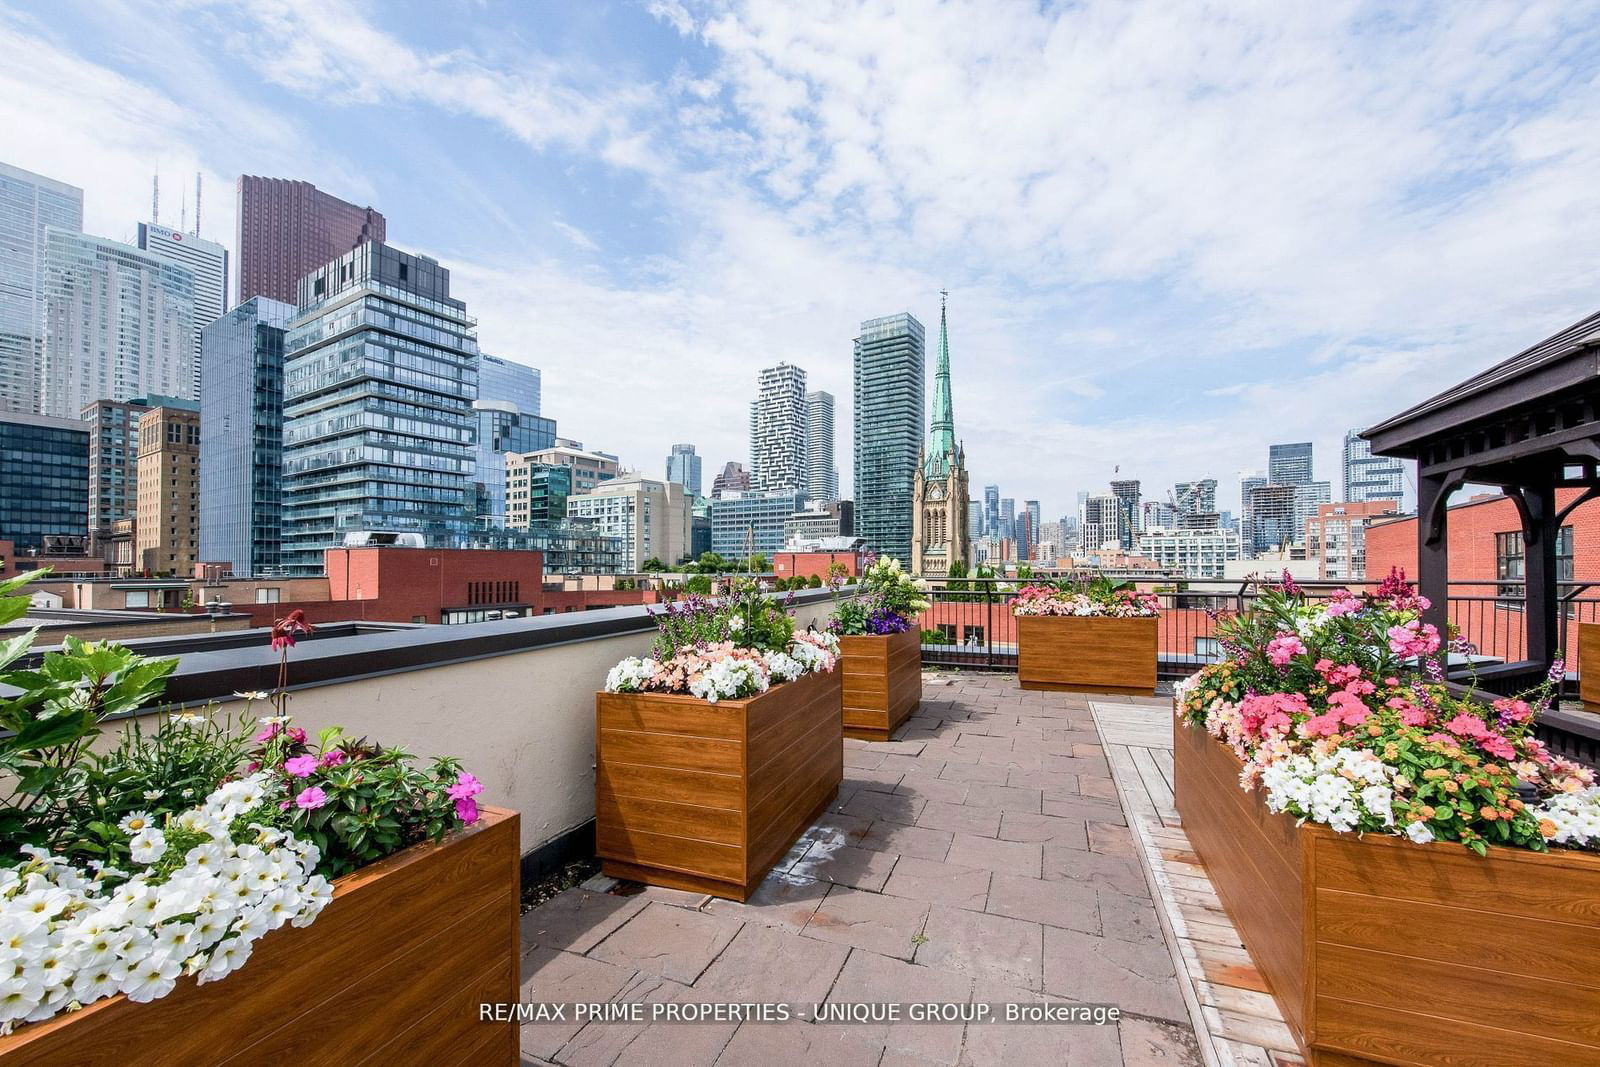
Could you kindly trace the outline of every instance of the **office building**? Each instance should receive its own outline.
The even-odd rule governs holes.
[[[1123,544],[1127,530],[1127,513],[1124,500],[1113,494],[1086,494],[1080,506],[1080,547],[1086,553],[1097,553],[1109,547],[1118,548]]]
[[[573,476],[574,468],[566,465],[534,462],[529,455],[506,454],[506,526],[515,529],[527,529],[567,517],[566,501],[574,492]]]
[[[983,513],[984,519],[983,532],[984,536],[989,537],[997,536],[1000,524],[999,501],[999,487],[995,485],[989,485],[984,487],[984,504]]]
[[[137,512],[134,530],[134,564],[147,575],[192,576],[198,557],[198,517],[200,481],[201,426],[198,402],[169,398],[141,413],[137,429],[138,447]]]
[[[155,394],[195,400],[194,274],[188,268],[131,246],[84,234],[51,228],[45,234],[43,277],[45,339],[41,367],[41,404],[45,415],[76,419],[87,406],[103,398],[118,401]]]
[[[1174,508],[1179,514],[1190,515],[1217,512],[1216,499],[1217,479],[1201,479],[1193,481],[1177,483],[1174,488],[1173,501]]]
[[[1240,490],[1240,528],[1242,549],[1248,559],[1255,556],[1255,536],[1251,503],[1251,495],[1255,489],[1268,484],[1266,475],[1260,472],[1250,472],[1242,471],[1238,474]]]
[[[805,508],[805,495],[803,491],[765,493],[757,491],[729,492],[711,502],[711,535],[712,551],[731,559],[743,559],[751,554],[768,555],[782,548],[785,541],[785,525],[788,519]]]
[[[1316,514],[1319,506],[1332,502],[1331,485],[1328,481],[1312,481],[1294,487],[1295,491],[1295,541],[1300,540],[1306,528],[1305,523]]]
[[[1270,552],[1278,552],[1299,541],[1305,529],[1304,523],[1297,520],[1299,495],[1295,486],[1266,483],[1252,486],[1248,489],[1245,500],[1247,546],[1254,556]]]
[[[291,576],[321,573],[323,549],[341,544],[347,534],[368,532],[420,534],[429,547],[460,547],[470,530],[478,356],[474,322],[462,301],[450,296],[449,271],[435,261],[376,242],[363,244],[301,279],[298,314],[286,336],[284,387],[284,564]]]
[[[1113,496],[1117,498],[1123,514],[1120,526],[1121,546],[1125,551],[1132,548],[1134,539],[1139,531],[1142,518],[1141,495],[1141,483],[1138,479],[1112,480],[1110,487]]]
[[[1035,537],[1030,513],[1025,510],[1018,514],[1015,520],[1015,542],[1016,560],[1021,561],[1030,561],[1034,559]]]
[[[691,542],[690,557],[696,559],[711,550],[712,541],[711,532],[711,500],[703,496],[696,496],[691,499]]]
[[[839,473],[835,461],[835,400],[831,393],[824,391],[811,391],[806,398],[806,431],[807,491],[809,499],[819,502],[839,500]]]
[[[533,417],[541,416],[541,372],[533,367],[480,352],[478,400],[509,404],[511,409]]]
[[[45,236],[47,227],[69,232],[81,231],[83,224],[83,193],[80,188],[0,162],[0,415],[9,412],[37,413],[42,405],[40,374],[44,340],[44,292]]]
[[[1399,499],[1388,499],[1357,502],[1335,502],[1321,504],[1314,515],[1308,519],[1305,538],[1307,559],[1318,560],[1320,578],[1328,580],[1361,580],[1367,577],[1365,535],[1367,527],[1376,519],[1393,517],[1398,514]]]
[[[801,368],[785,362],[759,372],[757,398],[751,403],[749,421],[752,488],[758,491],[804,491],[808,485],[806,372]]]
[[[200,349],[202,330],[225,312],[228,304],[229,252],[224,246],[192,234],[187,234],[152,223],[139,223],[137,229],[137,247],[156,258],[187,268],[193,276],[194,294],[194,382],[187,395],[199,399],[202,362]]]
[[[1036,500],[1024,500],[1023,509],[1030,517],[1031,531],[1035,544],[1039,540],[1043,523],[1040,502]]]
[[[296,306],[264,297],[244,301],[201,331],[200,495],[198,548],[200,561],[222,565],[241,578],[282,574],[283,508],[283,382],[286,332],[296,313]]]
[[[784,524],[784,543],[811,542],[827,539],[854,535],[852,501],[810,501],[806,510],[794,513],[787,517]]]
[[[925,406],[925,331],[921,323],[907,312],[863,322],[854,343],[853,366],[853,486],[856,532],[873,552],[909,560],[913,530],[914,482],[922,445],[922,423]]]
[[[1013,498],[1001,498],[1000,503],[999,527],[997,536],[1003,539],[1010,540],[1015,538],[1015,502]]]
[[[143,398],[122,402],[103,400],[87,406],[81,415],[89,430],[88,518],[89,554],[104,558],[110,564],[132,568],[131,543],[125,542],[130,552],[127,559],[118,559],[111,551],[116,523],[135,519],[138,457],[139,449],[137,433],[138,419],[151,405]]]
[[[694,445],[681,443],[672,445],[666,464],[667,480],[675,482],[683,486],[687,495],[697,497],[701,495],[702,477],[702,459],[696,452]]]
[[[689,555],[692,544],[691,503],[680,484],[629,473],[606,481],[587,491],[569,496],[566,501],[567,514],[570,519],[590,521],[601,535],[621,538],[621,568],[624,573],[640,571],[645,562],[653,558],[670,566]]]
[[[984,508],[976,498],[969,498],[968,505],[968,532],[969,542],[975,542],[984,536],[985,517],[986,513]]]
[[[744,492],[751,490],[751,477],[740,462],[730,461],[714,479],[711,496],[716,499],[729,492]]]
[[[1269,484],[1293,486],[1303,485],[1313,480],[1313,446],[1311,442],[1270,444],[1267,477]]]
[[[237,219],[238,285],[236,303],[261,295],[290,304],[299,301],[299,279],[343,257],[360,243],[386,241],[386,224],[383,214],[370,207],[359,207],[320,191],[310,182],[243,175],[237,181]]]
[[[1164,529],[1148,529],[1138,536],[1137,545],[1139,555],[1155,561],[1162,570],[1180,573],[1192,579],[1221,579],[1227,563],[1241,558],[1242,547],[1237,533],[1215,529]]]
[[[553,445],[530,453],[526,458],[533,463],[564,466],[572,470],[572,491],[576,493],[588,492],[603,482],[617,477],[620,471],[620,462],[617,456],[609,453],[585,450],[580,443],[570,439],[557,437]]]
[[[87,547],[88,527],[89,440],[92,426],[81,419],[62,419],[19,412],[0,412],[0,541],[10,541],[17,552],[36,554],[47,550],[52,540],[73,539]]]
[[[1343,500],[1354,503],[1383,500],[1399,502],[1405,499],[1406,470],[1404,462],[1399,458],[1373,456],[1369,441],[1361,437],[1359,430],[1350,430],[1345,437],[1343,449]]]
[[[1178,527],[1178,510],[1174,504],[1158,500],[1147,500],[1142,502],[1140,530],[1145,531],[1157,529],[1170,529]]]
[[[556,439],[555,421],[519,410],[513,402],[496,399],[481,399],[473,402],[475,459],[473,476],[472,523],[475,528],[507,525],[507,475],[509,455],[531,453],[553,447]]]

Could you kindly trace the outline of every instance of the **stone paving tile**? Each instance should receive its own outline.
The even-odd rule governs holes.
[[[924,800],[959,804],[965,801],[971,784],[965,781],[944,779],[936,776],[936,772],[932,774],[914,773],[907,773],[896,788],[896,793],[917,797]]]
[[[898,824],[884,820],[873,823],[859,842],[860,847],[896,854],[901,856],[932,860],[943,860],[947,854],[954,835],[951,831]]]
[[[1013,740],[1008,736],[989,736],[968,732],[961,732],[955,746],[958,750],[967,749],[980,753],[990,752],[1005,753],[1011,753],[1013,748]]]
[[[1086,758],[1069,754],[1062,754],[1045,752],[1042,756],[1043,769],[1053,772],[1109,776],[1109,766],[1103,757]],[[1068,749],[1076,748],[1080,746],[1074,745]]]
[[[1044,799],[1060,799],[1079,796],[1078,776],[1073,774],[1045,771],[1030,772],[1017,768],[1010,768],[1005,785],[1009,787],[1039,790]]]
[[[871,770],[879,768],[887,757],[885,753],[875,751],[868,749],[847,747],[844,752],[843,765],[847,768],[851,768]]]
[[[890,998],[898,1002],[968,1002],[972,992],[972,981],[967,976],[908,963],[854,948],[827,1000],[831,1003],[880,1003]],[[922,1062],[957,1064],[961,1052],[963,1027],[956,1024],[899,1022],[859,1022],[848,1027],[859,1039],[886,1047],[884,1061],[907,1062],[901,1058],[908,1055]]]
[[[1046,843],[1043,847],[1043,877],[1049,880],[1068,880],[1099,888],[1105,888],[1133,897],[1149,901],[1148,884],[1142,869],[1137,860],[1124,857],[1112,856]]]
[[[1007,812],[1019,812],[1038,813],[1042,811],[1040,789],[983,783],[973,783],[963,804],[970,807],[995,808]]]
[[[1135,842],[1131,831],[1125,827],[1092,820],[1087,826],[1090,849],[1096,852],[1133,858],[1137,855]]]
[[[1088,795],[1075,797],[1062,797],[1044,801],[1042,807],[1044,814],[1072,817],[1118,825],[1127,825],[1118,803],[1113,799],[1102,800]],[[1080,777],[1080,790],[1086,778]]]
[[[1087,825],[1082,819],[1008,811],[1003,813],[998,835],[1001,840],[1023,842],[1052,843],[1075,849],[1088,849]]]
[[[926,902],[835,885],[803,931],[807,936],[839,947],[841,964],[846,947],[858,948],[910,961],[915,952],[917,936],[921,934],[929,908]],[[788,999],[820,1001],[827,994],[826,988],[813,997]]]
[[[797,932],[805,925],[825,897],[832,883],[798,875],[785,871],[773,871],[744,903],[717,898],[711,901],[705,909],[708,913],[765,925],[781,927]]]
[[[677,1067],[701,1067],[715,1062],[738,1028],[738,1023],[657,1023],[647,1027],[625,1047],[615,1063],[619,1067]],[[725,1002],[726,995],[706,993],[689,987],[678,993],[668,1002],[685,1002],[708,1003]]]
[[[1113,778],[1088,775],[1078,775],[1078,782],[1079,793],[1086,797],[1097,797],[1112,801],[1118,801],[1118,796]]]
[[[801,836],[800,840],[808,843],[825,842],[854,845],[858,845],[868,832],[872,824],[872,819],[841,812],[827,812],[816,820]]]
[[[1101,933],[1099,902],[1095,889],[1069,882],[1051,881],[1009,874],[995,874],[991,882],[985,909],[990,913],[1093,934]],[[1156,919],[1151,908],[1151,920]]]
[[[834,801],[828,806],[828,812],[841,811],[854,797],[858,790],[854,788],[842,785],[838,788]]]
[[[904,774],[900,771],[864,770],[847,766],[844,770],[843,785],[863,791],[872,791],[892,793]]]
[[[1124,1011],[1188,1024],[1188,1014],[1176,982],[1170,954],[1164,943],[1133,942],[1095,936],[1053,927],[1044,927],[1044,989],[1051,993],[1084,1002],[1116,1004]]]
[[[1038,923],[935,904],[931,909],[923,934],[926,940],[918,946],[914,962],[930,968],[1037,989],[1041,988],[1043,955],[1042,928]]]
[[[887,755],[895,754],[913,756],[919,755],[924,750],[924,741],[891,740],[886,742],[870,742],[872,750]]]
[[[1120,940],[1162,943],[1164,937],[1154,905],[1146,897],[1133,897],[1108,889],[1095,889],[1102,935]],[[1066,884],[1053,881],[1054,885]]]
[[[812,846],[803,857],[790,868],[791,874],[874,891],[882,889],[898,859],[897,855],[844,845],[817,843]]]
[[[585,1025],[555,1054],[558,1061],[566,1067],[600,1067],[614,1063],[629,1044],[651,1026],[650,1022],[596,1021]],[[649,1005],[678,1001],[684,994],[692,992],[689,988],[656,975],[635,974],[613,998],[620,1003],[639,1003]]]
[[[956,833],[946,859],[948,863],[993,871],[1037,877],[1042,876],[1042,845],[1037,843],[1005,841],[996,838],[960,833]]]
[[[1114,1067],[1121,1062],[1119,1027],[1109,1024],[1100,1026],[1052,1023],[974,1023],[967,1023],[961,1064],[976,1067],[994,1067],[998,1065],[1052,1065],[1056,1067]],[[1065,1003],[1064,999],[1040,995],[1035,991],[995,982],[977,982],[973,1001],[995,1004]]]
[[[652,903],[592,950],[589,957],[691,985],[737,933],[741,925],[741,920],[725,915],[716,915]]]
[[[948,762],[938,776],[945,779],[975,783],[982,782],[1005,785],[1011,768],[978,763]]]
[[[879,770],[884,772],[917,773],[936,776],[944,761],[935,757],[931,759],[923,755],[914,756],[891,754],[885,756]]]
[[[1051,757],[1044,756],[1032,749],[1019,749],[1012,751],[989,750],[980,753],[979,763],[1006,769],[1008,778],[1012,770],[1033,772],[1045,770],[1044,760]]]
[[[1201,1052],[1191,1027],[1158,1020],[1126,1015],[1118,1022],[1123,1067],[1200,1067],[1203,1061]]]
[[[584,954],[646,906],[648,899],[640,895],[621,896],[575,888],[561,892],[521,917],[521,937],[524,951],[536,946]]]
[[[907,825],[914,825],[926,802],[922,798],[909,794],[898,794],[886,792],[864,790],[856,793],[852,800],[841,809],[843,813],[871,821],[884,820]]]
[[[564,1003],[609,1001],[627,986],[633,975],[633,970],[571,953],[544,948],[535,948],[523,954],[520,1000]],[[584,1025],[569,1018],[558,1021],[525,1023],[521,1026],[520,1045],[523,1054],[551,1060]]]
[[[849,948],[812,937],[795,937],[783,929],[747,923],[694,984],[698,991],[722,994],[729,1001],[788,1002],[816,1003],[826,997],[846,959]],[[811,926],[830,908],[826,900],[812,917]],[[842,891],[836,886],[830,897]]]
[[[848,1026],[799,1023],[781,1025],[746,1023],[741,1025],[717,1062],[722,1067],[749,1067],[754,1064],[775,1067],[793,1064],[815,1064],[823,1067],[878,1067],[884,1047],[860,1037]]]
[[[917,825],[930,827],[935,830],[948,830],[958,833],[977,834],[984,837],[993,837],[1000,832],[1000,808],[970,808],[962,804],[948,804],[941,800],[930,800],[917,817]]]
[[[992,872],[981,868],[907,857],[902,857],[884,888],[886,894],[983,911]]]

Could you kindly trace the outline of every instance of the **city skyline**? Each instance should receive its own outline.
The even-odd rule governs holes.
[[[7,161],[85,189],[87,231],[127,242],[149,212],[149,175],[170,175],[161,218],[171,225],[201,171],[207,196],[202,237],[232,244],[239,174],[284,175],[383,212],[397,242],[450,264],[482,321],[485,349],[542,368],[571,431],[647,467],[679,436],[675,414],[692,406],[709,427],[696,443],[711,465],[742,455],[742,396],[697,390],[703,380],[740,381],[783,358],[808,367],[811,388],[846,396],[849,358],[838,346],[862,318],[906,308],[929,322],[940,286],[962,295],[963,357],[983,371],[962,380],[964,431],[974,478],[1065,512],[1075,490],[1103,487],[1117,462],[1150,485],[1217,476],[1223,509],[1237,509],[1231,472],[1269,441],[1312,439],[1323,456],[1337,456],[1343,434],[1429,393],[1459,365],[1482,365],[1589,311],[1596,273],[1584,251],[1600,224],[1591,174],[1597,149],[1578,121],[1600,88],[1547,74],[1595,51],[1594,26],[1558,13],[1483,13],[1464,28],[1425,12],[1381,33],[1347,10],[1264,9],[1224,23],[1202,8],[1173,16],[1084,5],[980,19],[953,5],[899,27],[896,61],[861,108],[883,135],[866,142],[833,116],[855,94],[811,57],[837,54],[841,70],[861,67],[888,26],[874,14],[790,24],[761,6],[734,5],[720,18],[699,4],[545,9],[491,23],[419,8],[393,18],[338,4],[268,17],[246,5],[52,9],[47,16],[0,12],[8,63],[0,111],[15,134]],[[1110,70],[1129,69],[1149,41],[1212,41],[1118,100],[1116,127],[1097,119]],[[625,417],[584,404],[639,367],[642,351],[687,373],[665,377],[655,403]],[[928,74],[946,150],[927,156],[926,110],[896,104],[914,71]],[[1168,129],[1194,129],[1178,165],[1148,166]],[[119,45],[136,38],[165,46],[159,72]],[[996,100],[1019,114],[1001,145],[980,149],[994,132]],[[1410,87],[1404,109],[1376,105],[1395,77]],[[961,88],[993,78],[1003,91],[977,98]],[[849,440],[851,413],[841,404],[837,434]],[[1354,47],[1368,60],[1358,68],[1337,62]],[[776,87],[812,84],[795,102]],[[1452,160],[1479,160],[1468,181]],[[796,152],[779,151],[793,124]]]

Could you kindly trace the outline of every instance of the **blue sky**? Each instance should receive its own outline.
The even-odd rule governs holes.
[[[1346,428],[1373,423],[1594,310],[1600,294],[1600,13],[1582,4],[1239,4],[775,3],[205,0],[7,6],[0,0],[0,159],[85,187],[88,229],[123,238],[148,214],[150,173],[160,165],[167,223],[197,169],[206,175],[204,236],[233,244],[233,179],[242,172],[301,178],[386,213],[392,243],[440,258],[479,322],[483,349],[542,368],[546,411],[567,434],[659,475],[671,442],[694,441],[709,471],[746,455],[746,409],[759,368],[787,359],[839,398],[839,468],[850,482],[850,350],[859,320],[909,309],[935,330],[939,288],[949,288],[957,432],[966,442],[975,496],[986,482],[1057,517],[1120,470],[1160,494],[1175,480],[1216,476],[1231,507],[1240,470],[1263,468],[1268,441],[1314,439],[1319,476],[1338,481],[1338,444]]]

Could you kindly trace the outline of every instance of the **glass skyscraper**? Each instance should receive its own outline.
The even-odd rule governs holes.
[[[1370,442],[1361,436],[1359,430],[1350,430],[1345,437],[1343,452],[1343,500],[1351,502],[1368,502],[1380,500],[1404,501],[1406,468],[1403,461],[1397,458],[1372,456]]]
[[[541,372],[535,368],[487,354],[481,354],[479,362],[479,400],[487,402],[500,402],[512,405],[518,411],[531,416],[539,416],[541,412]]]
[[[83,223],[83,190],[0,162],[0,411],[36,412],[40,410],[40,366],[43,343],[43,271],[45,232],[47,226],[66,231],[80,231]]]
[[[471,529],[478,376],[476,325],[463,302],[450,296],[449,271],[433,260],[374,242],[361,245],[299,281],[300,310],[286,336],[284,394],[284,565],[289,575],[315,575],[323,572],[323,550],[358,532],[419,533],[429,547],[464,547]]]
[[[672,445],[666,463],[666,472],[667,480],[675,482],[683,486],[690,497],[697,497],[701,495],[702,479],[702,459],[696,452],[695,445],[681,443]]]
[[[474,415],[476,419],[473,522],[476,527],[507,526],[507,453],[523,454],[553,447],[556,437],[556,422],[518,410],[510,403],[498,400],[480,400],[474,403]]]
[[[137,248],[156,257],[186,267],[194,276],[194,312],[193,325],[195,358],[193,368],[195,382],[189,395],[197,399],[200,395],[199,377],[201,372],[200,337],[201,331],[220,316],[228,307],[229,258],[227,249],[217,243],[200,238],[197,234],[185,233],[155,224],[139,223],[137,229]]]
[[[76,419],[85,407],[100,399],[123,400],[156,394],[195,400],[194,275],[189,269],[122,243],[50,227],[45,234],[43,280],[45,334],[41,370],[41,407],[44,414]]]
[[[199,559],[230,564],[234,575],[267,576],[282,573],[283,372],[286,330],[297,311],[293,305],[259,296],[243,303],[202,330],[202,373],[199,525]]]
[[[13,542],[17,552],[36,552],[44,548],[46,537],[73,537],[87,544],[89,451],[90,424],[78,419],[62,419],[23,413],[0,413],[0,539]]]
[[[814,502],[830,502],[839,500],[839,476],[835,460],[835,397],[827,391],[812,391],[806,395],[806,453],[808,498]]]
[[[1313,480],[1313,442],[1299,442],[1269,445],[1268,484],[1295,486],[1305,485]]]
[[[925,329],[909,312],[865,321],[854,343],[853,379],[855,532],[872,550],[909,562],[913,529],[914,477],[920,455],[925,397]]]

